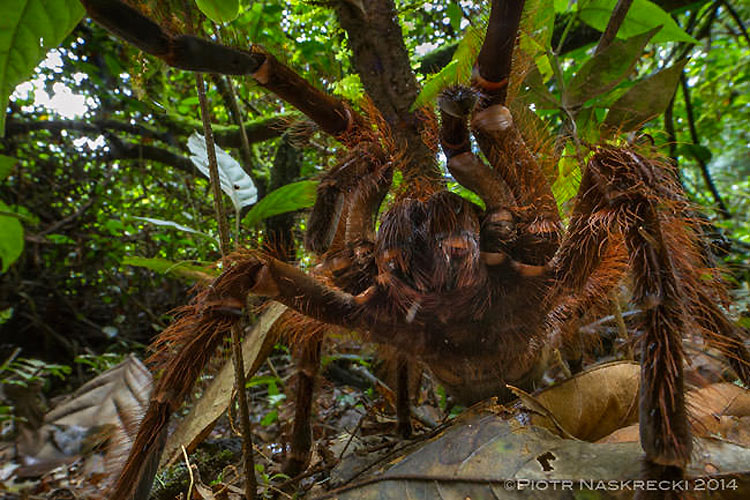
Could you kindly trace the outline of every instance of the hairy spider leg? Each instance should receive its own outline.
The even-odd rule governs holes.
[[[577,293],[588,285],[603,264],[609,246],[622,239],[628,252],[628,265],[633,277],[633,299],[642,311],[639,328],[642,332],[641,353],[640,435],[647,464],[682,470],[690,459],[691,439],[684,398],[682,334],[690,320],[700,324],[708,342],[717,345],[717,337],[724,341],[723,352],[731,345],[738,375],[747,383],[749,357],[742,341],[742,333],[730,324],[705,291],[706,286],[718,290],[721,286],[717,280],[701,284],[700,247],[699,240],[701,233],[697,223],[686,216],[688,208],[669,166],[646,158],[629,148],[600,147],[589,161],[581,183],[567,237],[553,263],[559,283],[552,296]]]

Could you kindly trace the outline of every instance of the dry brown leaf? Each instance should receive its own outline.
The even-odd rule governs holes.
[[[571,435],[557,420],[553,412],[545,407],[543,403],[530,394],[527,393],[521,389],[510,385],[505,386],[517,397],[518,397],[522,405],[527,409],[542,417],[553,425],[554,431],[562,437],[568,439],[576,439],[575,436]]]
[[[642,479],[642,450],[637,442],[599,443],[563,439],[542,428],[522,424],[508,412],[504,415],[482,413],[458,418],[456,423],[437,437],[420,444],[406,456],[388,457],[387,462],[374,463],[369,470],[381,471],[321,498],[336,498],[340,500],[363,500],[387,498],[433,499],[536,498],[613,498],[605,485],[632,484],[633,480]],[[698,438],[696,442],[696,457],[687,470],[687,478],[721,474],[736,481],[725,490],[736,498],[747,498],[750,491],[750,476],[747,471],[750,460],[750,449],[718,440]],[[532,480],[547,488],[544,492],[527,485],[525,491],[518,491],[517,483]],[[563,480],[571,483],[568,491],[553,488],[554,484],[560,485]],[[605,484],[602,491],[582,487],[587,484]],[[632,498],[632,488],[623,498]]]
[[[230,359],[224,365],[198,401],[193,405],[189,413],[180,423],[175,431],[168,438],[162,459],[161,466],[169,464],[181,456],[181,447],[184,445],[188,452],[192,452],[197,444],[201,442],[212,428],[217,419],[226,411],[233,393],[234,381],[234,368]],[[276,321],[287,308],[280,303],[273,303],[259,318],[250,333],[246,335],[242,345],[242,349],[245,366],[246,377],[255,372],[266,359],[276,340],[269,332]]]
[[[555,432],[556,425],[560,425],[571,435],[586,441],[596,441],[622,427],[638,421],[638,395],[640,380],[640,366],[632,362],[616,362],[597,366],[534,395],[535,400],[555,416],[556,424],[542,415],[532,415],[531,422],[535,425],[540,426]]]
[[[596,443],[615,443],[640,442],[639,424],[633,424],[616,430],[610,434],[596,441]]]
[[[37,430],[22,432],[17,444],[19,454],[25,464],[33,464],[33,474],[41,474],[57,465],[88,454],[93,448],[109,440],[112,444],[108,449],[105,461],[108,467],[121,458],[122,450],[128,449],[137,427],[138,420],[148,403],[152,385],[151,374],[136,357],[131,355],[124,361],[85,384],[45,415],[43,426]]]
[[[750,391],[730,383],[719,383],[689,391],[686,397],[694,435],[706,438],[719,438],[746,447],[750,447]],[[637,424],[615,430],[609,435],[596,441],[600,443],[635,442],[639,441],[639,430]]]
[[[750,448],[750,416],[741,417],[731,416],[722,416],[719,420],[717,431],[717,433],[722,439],[742,446]]]
[[[689,391],[687,395],[687,403],[693,416],[700,419],[702,416],[711,414],[720,416],[727,415],[741,417],[750,416],[750,391],[730,383],[717,383],[702,388]]]
[[[197,483],[193,485],[193,492],[192,496],[193,500],[217,500],[211,488],[201,483]]]

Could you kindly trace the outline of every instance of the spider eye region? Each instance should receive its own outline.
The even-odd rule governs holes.
[[[442,191],[435,194],[425,201],[412,199],[402,200],[394,205],[382,218],[376,246],[376,260],[380,277],[379,281],[393,287],[406,287],[422,295],[442,295],[477,285],[482,275],[479,264],[479,221],[477,212],[471,203],[452,193]]]

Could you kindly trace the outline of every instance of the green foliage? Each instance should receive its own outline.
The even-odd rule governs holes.
[[[23,228],[18,218],[12,213],[12,209],[0,200],[0,260],[2,260],[2,265],[0,272],[6,272],[10,265],[14,263],[22,254],[24,246]]]
[[[0,273],[6,272],[11,265],[21,256],[24,246],[24,236],[23,227],[19,219],[24,216],[18,213],[21,207],[15,210],[0,200],[0,260],[3,264],[0,268]],[[3,181],[10,173],[17,160],[8,156],[0,155],[0,181]]]
[[[658,27],[662,27],[654,37],[656,43],[675,41],[697,43],[697,41],[678,26],[672,17],[659,6],[648,0],[634,0],[620,29],[617,36],[621,38],[629,38]],[[580,18],[589,25],[600,31],[604,31],[611,16],[612,12],[618,0],[582,0],[578,8]]]
[[[606,93],[612,89],[629,76],[642,54],[643,49],[656,32],[657,28],[655,28],[623,41],[615,40],[605,50],[585,61],[577,71],[566,87],[563,97],[563,105],[569,108],[579,106],[588,100]]]
[[[436,74],[427,79],[424,83],[420,93],[411,108],[417,109],[428,104],[433,103],[438,94],[447,87],[460,84],[468,84],[474,62],[484,39],[484,33],[478,29],[470,27],[460,42],[449,64]]]
[[[269,193],[249,211],[243,219],[243,224],[247,227],[253,227],[265,219],[275,215],[294,211],[310,207],[314,204],[316,193],[317,182],[313,181],[300,181],[283,186]]]
[[[78,355],[74,360],[75,363],[80,364],[87,367],[89,371],[95,375],[98,375],[112,368],[123,361],[126,355],[106,352],[98,355],[90,354],[86,354]]]
[[[264,375],[262,376],[255,376],[250,380],[246,382],[245,387],[249,388],[261,386],[266,386],[267,392],[267,399],[268,405],[272,409],[264,415],[260,422],[262,426],[268,426],[274,423],[278,420],[278,409],[283,401],[286,399],[286,395],[279,390],[279,385],[281,381],[277,376]]]
[[[66,365],[45,362],[37,359],[21,358],[15,359],[11,358],[0,365],[0,385],[4,384],[17,385],[23,387],[28,387],[35,383],[46,383],[48,379],[54,377],[60,379],[65,379],[72,371],[70,367]]]
[[[239,10],[240,4],[239,0],[196,0],[196,4],[201,11],[208,17],[215,22],[222,23],[233,21],[239,14]]]
[[[195,264],[188,261],[174,262],[166,259],[158,258],[149,258],[134,256],[125,256],[122,261],[122,265],[130,265],[145,268],[161,274],[169,274],[185,280],[189,282],[194,282],[217,276],[219,271],[209,263],[205,263]]]
[[[4,180],[10,173],[17,160],[14,158],[4,155],[0,155],[0,181]]]
[[[630,131],[639,127],[647,121],[662,114],[666,109],[676,89],[683,68],[687,61],[681,61],[639,82],[633,86],[612,104],[604,121],[604,126],[621,131]]]
[[[0,137],[5,131],[5,103],[17,84],[28,78],[34,67],[40,62],[47,51],[58,46],[83,16],[84,11],[78,0],[57,0],[53,1],[33,0],[3,0],[0,5]]]

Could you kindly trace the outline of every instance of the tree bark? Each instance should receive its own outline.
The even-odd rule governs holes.
[[[406,49],[393,0],[364,0],[359,4],[338,1],[337,13],[340,24],[347,33],[353,56],[353,65],[359,74],[366,92],[390,128],[397,147],[406,155],[404,173],[406,179],[424,178],[438,179],[440,174],[433,151],[425,144],[421,137],[422,124],[419,115],[410,109],[420,91]]]

